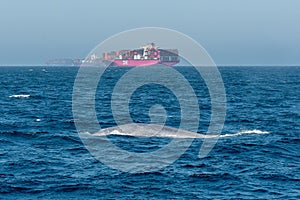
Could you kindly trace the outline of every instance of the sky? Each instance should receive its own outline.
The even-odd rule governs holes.
[[[83,58],[96,46],[110,36],[129,29],[144,27],[162,27],[176,30],[190,36],[205,48],[217,65],[300,65],[300,0],[294,0],[173,0],[129,0],[125,1],[119,0],[84,0],[80,1],[72,0],[1,0],[0,5],[0,65],[35,65],[44,64],[47,60],[57,58]]]

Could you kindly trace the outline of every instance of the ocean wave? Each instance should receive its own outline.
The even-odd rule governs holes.
[[[144,137],[153,137],[176,138],[213,138],[220,137],[220,138],[240,136],[250,134],[269,134],[269,132],[255,129],[253,130],[245,130],[235,133],[231,134],[215,135],[207,135],[194,132],[175,128],[171,127],[154,124],[133,123],[131,124],[127,124],[103,129],[97,132],[92,134],[88,132],[80,132],[84,135],[103,136],[112,135],[121,136]]]
[[[17,94],[13,95],[10,95],[9,98],[28,98],[31,96],[28,94]]]

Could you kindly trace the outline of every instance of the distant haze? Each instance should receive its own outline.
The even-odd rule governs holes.
[[[57,58],[84,58],[96,45],[112,35],[133,28],[154,26],[173,29],[189,35],[202,45],[209,53],[217,65],[300,65],[300,0],[253,0],[249,1],[231,0],[222,1],[212,0],[189,0],[185,1],[177,0],[162,0],[140,1],[135,0],[125,1],[110,1],[88,0],[84,1],[64,0],[50,0],[46,1],[34,0],[8,0],[0,2],[0,65],[36,65],[43,64],[47,60]]]

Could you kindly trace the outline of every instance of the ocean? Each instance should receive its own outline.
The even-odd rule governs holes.
[[[0,199],[300,199],[300,67],[268,67],[264,66],[250,67],[219,67],[226,93],[226,117],[221,136],[212,150],[203,158],[198,157],[199,148],[203,141],[202,137],[194,139],[190,147],[174,162],[163,168],[148,172],[132,173],[114,169],[93,157],[80,138],[76,129],[72,111],[72,101],[73,87],[79,67],[23,67],[0,67],[0,179]],[[151,106],[159,104],[165,108],[167,116],[165,124],[174,128],[179,128],[181,111],[179,103],[172,91],[158,84],[148,84],[136,90],[129,101],[129,109],[132,120],[137,123],[150,123],[149,110]],[[95,97],[95,105],[97,118],[101,127],[108,128],[117,125],[111,110],[111,95],[118,80],[132,68],[109,67],[101,79]],[[193,67],[173,67],[188,80],[198,98],[200,114],[198,132],[203,134],[207,132],[211,116],[210,95],[205,83]],[[129,152],[144,153],[155,151],[170,143],[172,138],[160,136],[150,137],[136,137],[124,134],[120,135],[107,135],[113,144]],[[181,97],[185,101],[189,101],[189,95]],[[180,85],[176,80],[168,80],[172,83]]]

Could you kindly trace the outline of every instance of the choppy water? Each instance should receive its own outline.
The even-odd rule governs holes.
[[[225,86],[227,99],[227,114],[222,136],[207,158],[198,158],[199,147],[203,140],[195,139],[191,147],[173,164],[163,169],[150,173],[131,174],[111,169],[92,157],[79,138],[74,123],[72,113],[72,90],[78,68],[68,67],[0,67],[0,74],[0,110],[0,198],[7,199],[63,199],[67,198],[80,199],[114,199],[118,198],[147,199],[254,199],[269,199],[273,198],[292,199],[299,199],[300,195],[300,92],[300,67],[219,67]],[[155,103],[165,105],[168,116],[166,125],[177,128],[180,118],[179,105],[171,91],[157,85],[149,85],[139,88],[133,95],[130,104],[131,117],[137,122],[149,123],[148,109]],[[97,91],[96,108],[100,124],[107,128],[115,125],[110,108],[110,95],[117,80],[131,68],[110,68],[103,79],[104,88]],[[210,103],[209,95],[204,83],[193,69],[185,67],[174,67],[189,80],[199,98],[201,114],[198,133],[205,133],[210,119]],[[139,152],[153,151],[170,142],[170,138],[156,137],[139,138],[123,135],[110,135],[110,140],[118,146],[128,151]]]

